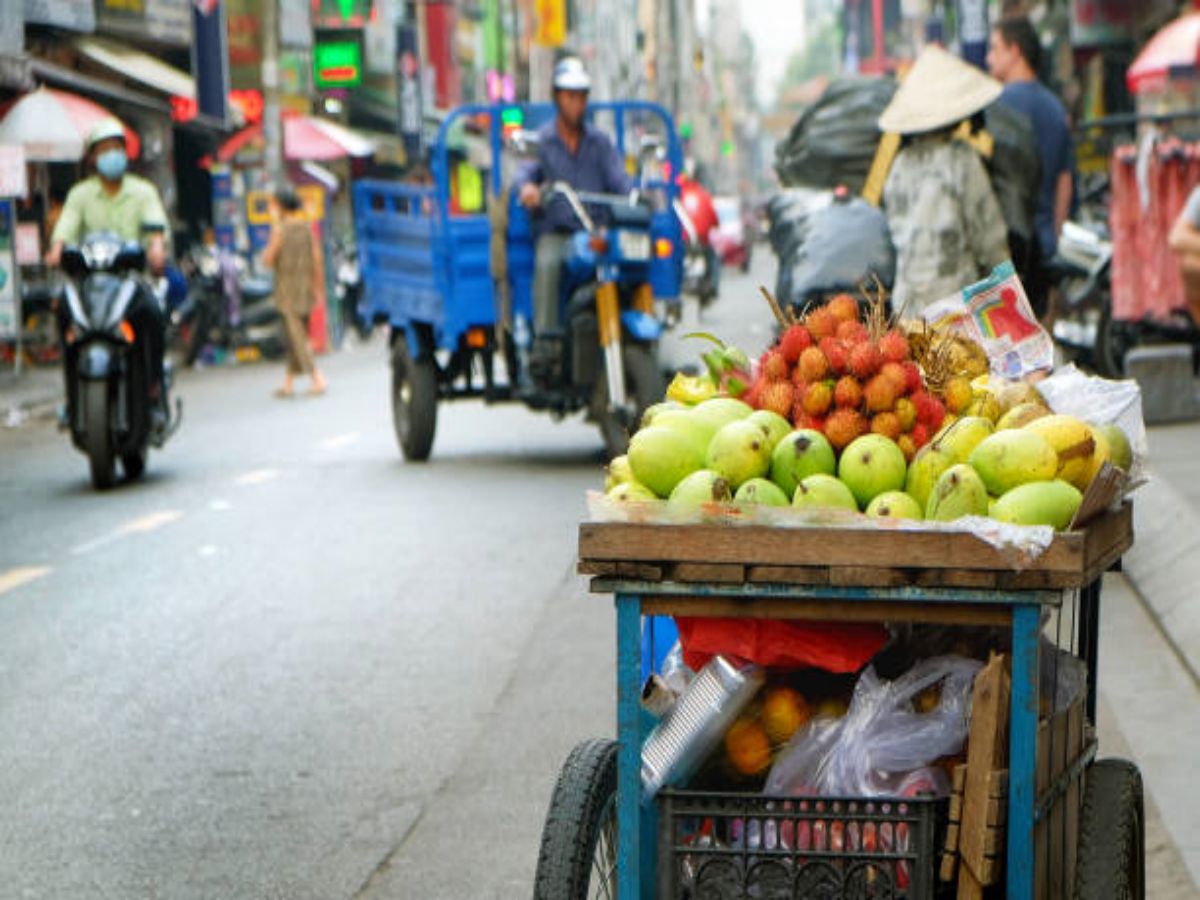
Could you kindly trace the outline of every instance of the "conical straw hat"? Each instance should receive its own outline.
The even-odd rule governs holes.
[[[950,126],[985,108],[1000,96],[1002,84],[937,45],[926,45],[879,119],[878,125],[882,131],[903,134],[916,134]]]

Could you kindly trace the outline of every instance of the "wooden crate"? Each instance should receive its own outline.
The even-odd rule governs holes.
[[[1054,800],[1048,811],[1034,828],[1035,900],[1053,900],[1073,896],[1083,782],[1081,771],[1072,774],[1065,791]],[[1085,720],[1085,701],[1081,696],[1071,707],[1039,722],[1035,797],[1040,799],[1060,777],[1070,769],[1090,742]],[[984,844],[988,860],[981,875],[985,886],[1002,882],[1006,846],[1006,826],[1008,775],[1007,769],[990,772],[988,780],[987,828]],[[957,880],[964,789],[967,765],[959,765],[954,772],[947,837],[939,872],[942,881],[952,882]]]
[[[1055,590],[1081,588],[1101,576],[1133,543],[1132,506],[1128,501],[1117,510],[1100,515],[1080,530],[1057,533],[1048,549],[1025,569],[1014,570],[1008,556],[970,533],[888,529],[865,527],[774,527],[713,524],[689,525],[613,523],[585,523],[580,526],[578,571],[585,575],[626,580],[682,583],[811,585],[874,588],[884,587],[955,588],[983,590]]]

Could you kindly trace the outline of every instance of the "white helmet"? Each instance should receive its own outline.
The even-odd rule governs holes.
[[[591,86],[590,78],[581,60],[576,57],[565,57],[555,65],[553,77],[553,90],[589,91]]]
[[[126,136],[124,127],[118,119],[110,116],[102,119],[96,123],[89,133],[86,142],[88,150],[102,141],[115,138],[125,142]]]

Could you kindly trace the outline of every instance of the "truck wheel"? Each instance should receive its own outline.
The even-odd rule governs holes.
[[[392,357],[392,402],[394,429],[399,446],[405,458],[410,461],[425,461],[429,457],[435,433],[437,413],[437,378],[433,360],[428,358],[417,360],[411,355],[406,338],[400,337],[395,344]]]
[[[534,900],[581,900],[616,897],[617,857],[617,820],[616,807],[617,745],[614,741],[597,739],[580,743],[571,752],[562,768],[553,793],[543,830],[534,886]]]
[[[1136,765],[1123,760],[1098,760],[1088,768],[1081,815],[1075,894],[1076,900],[1144,900],[1144,813],[1142,780]]]
[[[624,364],[627,404],[625,410],[609,410],[607,380],[604,368],[598,373],[595,414],[609,459],[626,452],[632,432],[636,430],[643,414],[648,407],[661,400],[665,392],[665,383],[652,354],[646,346],[627,343],[621,348]]]
[[[105,381],[85,381],[80,385],[83,404],[86,445],[93,485],[97,490],[104,490],[112,486],[115,481],[115,457],[110,426],[110,409],[109,386]]]

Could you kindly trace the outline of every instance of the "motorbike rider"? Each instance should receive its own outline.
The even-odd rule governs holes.
[[[570,56],[559,60],[554,69],[552,87],[557,117],[539,130],[538,158],[524,169],[516,179],[519,203],[531,209],[541,204],[540,184],[564,181],[577,190],[602,193],[628,193],[634,184],[626,173],[620,154],[607,136],[586,123],[585,116],[591,81],[581,60]],[[559,292],[564,259],[571,235],[581,227],[565,198],[555,195],[550,199],[536,228],[535,267],[533,293],[535,339],[530,365],[534,372],[546,372],[561,355],[561,324],[559,320]],[[588,209],[591,216],[602,215],[602,210]]]
[[[68,195],[52,235],[45,263],[54,268],[60,264],[64,245],[78,245],[88,235],[99,232],[112,232],[123,240],[143,243],[150,272],[155,276],[163,274],[167,260],[166,232],[168,221],[158,190],[150,181],[128,172],[128,157],[124,127],[116,118],[107,118],[96,124],[86,140],[85,166],[95,172],[73,186]],[[168,417],[163,370],[165,315],[153,292],[147,288],[133,300],[128,313],[128,320],[136,335],[145,342],[149,365],[148,394],[156,428],[164,425]],[[73,380],[68,371],[68,385]]]

